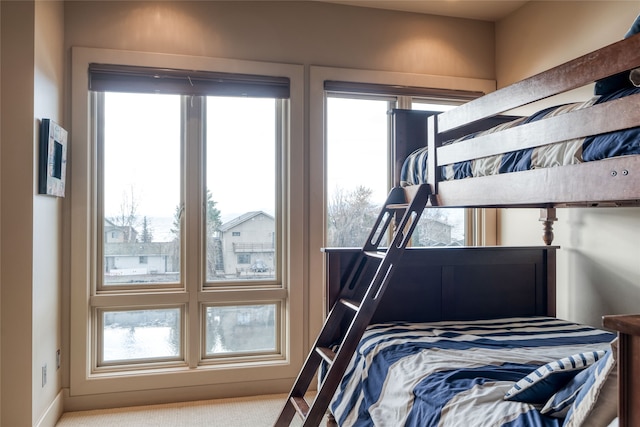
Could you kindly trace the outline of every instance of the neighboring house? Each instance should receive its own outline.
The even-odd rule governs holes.
[[[152,242],[148,243],[134,242],[132,243],[105,243],[104,247],[105,259],[105,274],[112,276],[158,274],[177,271],[177,267],[173,265],[175,246],[173,242]]]
[[[414,236],[414,246],[461,246],[462,244],[458,241],[452,240],[452,230],[454,226],[440,220],[434,219],[426,219],[426,221],[417,227],[417,232]]]
[[[115,224],[111,221],[105,218],[104,231],[104,243],[113,243],[136,242],[138,233],[133,227],[129,226],[119,226]]]
[[[275,231],[275,221],[273,217],[261,211],[251,211],[223,224],[218,228],[222,263],[224,274],[273,273],[274,269]]]
[[[178,250],[174,242],[137,242],[138,232],[131,226],[118,226],[105,218],[104,233],[104,271],[106,276],[152,275],[178,271],[176,251]]]

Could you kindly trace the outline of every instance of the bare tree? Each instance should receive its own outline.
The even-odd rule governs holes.
[[[115,226],[120,227],[124,235],[124,242],[129,243],[135,242],[137,233],[135,227],[137,224],[137,213],[138,203],[133,186],[130,186],[128,195],[126,191],[123,191],[119,211],[117,215],[110,218],[108,218]]]
[[[358,186],[354,190],[346,191],[340,187],[336,189],[328,207],[328,228],[327,243],[330,246],[343,247],[358,247],[362,246],[368,236],[377,216],[379,208],[371,202],[372,190],[363,186]]]

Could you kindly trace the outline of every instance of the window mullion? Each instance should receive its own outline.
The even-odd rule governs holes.
[[[198,96],[184,96],[182,100],[183,122],[184,178],[184,199],[185,207],[182,234],[184,242],[183,256],[184,286],[189,296],[185,314],[186,326],[186,350],[185,354],[188,365],[192,368],[198,367],[201,352],[200,348],[201,336],[200,307],[198,297],[203,282],[202,259],[204,255],[203,244],[204,223],[203,200],[204,188],[203,169],[205,131],[205,98]],[[199,207],[194,210],[187,207]]]

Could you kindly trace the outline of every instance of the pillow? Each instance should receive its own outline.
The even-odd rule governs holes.
[[[587,381],[595,375],[595,369],[599,365],[596,363],[581,371],[551,397],[540,411],[543,414],[556,418],[564,418],[567,414],[571,406]]]
[[[577,395],[567,414],[563,427],[576,427],[605,426],[612,422],[617,416],[617,397],[618,399],[616,361],[614,355],[615,351],[611,351],[603,358],[594,365],[592,374]]]
[[[609,94],[621,89],[633,86],[629,79],[629,71],[625,71],[602,79],[595,82],[594,93],[596,95],[604,95]],[[639,15],[627,32],[624,37],[626,39],[640,32],[640,15]]]
[[[515,383],[513,387],[505,394],[504,399],[514,401],[535,404],[543,404],[548,401],[551,396],[571,380],[577,373],[598,361],[605,355],[605,351],[601,350],[576,354],[547,364],[542,366]]]

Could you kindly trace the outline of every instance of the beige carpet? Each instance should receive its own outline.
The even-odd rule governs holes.
[[[105,410],[96,410],[64,413],[55,427],[145,427],[149,426],[160,427],[197,427],[201,426],[214,427],[271,427],[278,416],[286,399],[286,395],[280,394],[243,398],[221,399],[158,405],[153,405]],[[290,426],[300,426],[301,422],[296,415]],[[322,421],[321,426],[326,425],[326,420]]]

